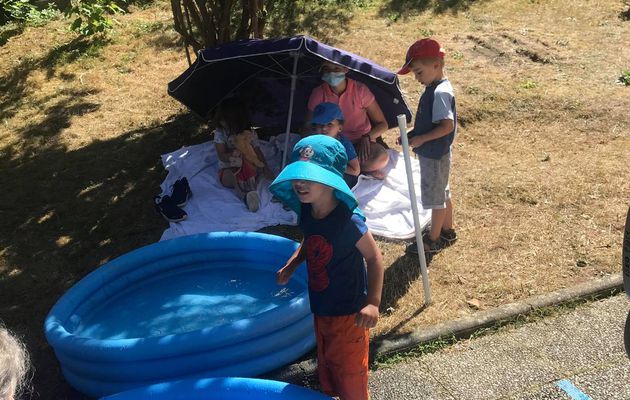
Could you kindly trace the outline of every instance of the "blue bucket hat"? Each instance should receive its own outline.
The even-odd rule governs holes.
[[[344,120],[343,113],[338,105],[330,102],[324,102],[319,104],[315,107],[313,112],[313,116],[311,120],[311,124],[323,125],[327,124],[333,120]]]
[[[343,175],[347,165],[347,155],[344,147],[337,139],[324,135],[318,134],[301,139],[294,147],[290,158],[291,163],[285,167],[272,183],[269,188],[270,192],[299,215],[301,208],[301,203],[293,189],[291,181],[296,180],[304,180],[319,183],[333,188],[335,197],[346,205],[353,212],[358,206],[358,201],[344,180]]]

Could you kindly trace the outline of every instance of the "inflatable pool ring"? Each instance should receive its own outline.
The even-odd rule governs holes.
[[[187,380],[161,383],[105,397],[100,400],[141,400],[145,399],[158,400],[327,400],[332,400],[329,396],[306,388],[282,382],[267,380],[247,378],[211,378],[209,379]]]
[[[297,243],[282,237],[264,234],[233,232],[194,235],[156,243],[128,253],[98,268],[72,287],[52,308],[45,322],[45,333],[58,358],[64,375],[70,384],[83,393],[97,397],[165,381],[232,376],[251,377],[273,370],[296,359],[313,348],[315,341],[308,299],[306,267],[299,268],[287,286],[277,286],[274,274],[297,248]]]

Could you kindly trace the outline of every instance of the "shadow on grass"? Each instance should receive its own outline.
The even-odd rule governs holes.
[[[24,27],[21,25],[13,24],[15,25],[8,25],[4,27],[0,28],[0,46],[2,46],[6,44],[11,37],[16,36],[20,34],[24,31]]]
[[[97,36],[92,38],[76,38],[69,42],[54,47],[47,55],[42,58],[40,66],[47,68],[47,76],[50,78],[55,72],[56,67],[60,65],[72,63],[81,58],[94,58],[99,56],[102,49],[112,42],[110,38]]]
[[[43,121],[33,124],[28,124],[22,132],[22,136],[27,139],[33,139],[38,137],[42,139],[53,138],[62,130],[70,126],[70,118],[90,113],[99,109],[101,104],[84,101],[82,98],[90,94],[90,90],[65,90],[60,94],[61,98],[56,100],[55,104],[46,107],[42,112],[46,117]],[[35,147],[32,151],[38,151]]]
[[[353,8],[349,1],[340,0],[335,3],[303,1],[289,2],[279,2],[276,6],[272,13],[272,18],[268,21],[267,26],[269,30],[268,37],[276,37],[296,35],[300,33],[307,32],[320,40],[333,44],[340,34],[348,30],[349,22],[352,17],[352,13],[348,12],[348,8]]]
[[[181,48],[182,53],[184,53],[184,45],[182,37],[173,30],[172,32],[168,31],[164,32],[160,32],[159,34],[151,36],[148,40],[151,45],[158,49],[162,49]]]
[[[384,2],[379,11],[380,17],[386,17],[393,21],[410,14],[420,13],[429,10],[439,14],[443,13],[450,12],[455,14],[459,12],[466,11],[474,3],[479,3],[484,0],[389,0]]]
[[[190,115],[176,115],[164,124],[129,131],[112,140],[96,141],[78,150],[70,150],[54,139],[64,127],[63,121],[51,122],[58,117],[53,116],[36,126],[30,126],[20,133],[27,143],[19,146],[32,150],[22,157],[17,157],[18,149],[4,148],[0,153],[0,184],[4,189],[0,216],[3,222],[0,229],[0,319],[13,331],[24,338],[36,368],[33,383],[33,399],[84,399],[65,383],[54,355],[43,335],[43,322],[52,305],[75,283],[100,265],[131,250],[157,241],[167,225],[154,211],[152,197],[158,192],[163,173],[159,156],[180,146],[205,141],[200,123]],[[62,114],[93,107],[79,99],[74,103],[67,99],[65,105],[61,100],[46,113]]]
[[[410,285],[422,278],[419,261],[417,256],[403,255],[385,270],[384,279],[384,284],[380,308],[382,312],[386,312],[391,308],[396,308],[398,302],[408,291]],[[394,334],[403,327],[408,322],[422,312],[426,307],[423,303],[416,311],[387,332],[385,336]],[[431,258],[427,259],[427,268],[430,264]]]
[[[44,101],[35,104],[28,94],[36,89],[27,84],[28,77],[36,70],[45,69],[49,79],[55,74],[59,65],[74,62],[82,57],[97,57],[103,47],[109,44],[109,40],[101,38],[93,39],[75,39],[68,43],[57,46],[40,58],[34,58],[29,55],[25,55],[18,64],[5,74],[0,75],[0,120],[9,118],[28,101],[29,107],[38,108]],[[70,98],[77,96],[81,97],[88,94],[87,91],[72,93],[62,91],[54,95],[55,97],[66,95]],[[74,78],[65,73],[61,78],[66,80]],[[78,103],[78,99],[71,99],[73,103]]]
[[[403,297],[408,291],[411,284],[418,280],[422,280],[422,276],[419,261],[417,255],[403,255],[396,260],[392,265],[385,270],[384,283],[380,308],[381,312],[389,312],[388,309],[396,307],[399,299]],[[415,318],[426,310],[428,306],[426,303],[418,304],[416,310],[387,331],[379,335],[374,337],[371,341],[369,361],[372,367],[376,359],[375,349],[379,347],[384,341],[398,336],[398,332],[410,321]],[[427,262],[427,268],[431,264],[432,257],[428,257]]]

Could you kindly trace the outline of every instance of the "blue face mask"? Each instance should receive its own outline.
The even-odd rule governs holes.
[[[327,72],[329,73],[324,73],[322,76],[322,80],[329,84],[332,88],[337,86],[345,80],[345,73],[341,72]]]

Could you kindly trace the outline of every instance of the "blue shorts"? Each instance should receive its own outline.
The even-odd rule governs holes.
[[[421,185],[421,201],[424,209],[444,209],[446,206],[446,201],[450,199],[449,178],[451,163],[451,150],[440,159],[434,159],[418,156],[420,165]]]

